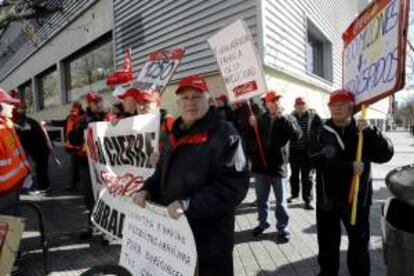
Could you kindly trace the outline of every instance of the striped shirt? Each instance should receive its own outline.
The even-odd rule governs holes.
[[[298,116],[295,112],[293,115],[297,121],[299,126],[300,126],[302,133],[302,135],[300,139],[296,141],[291,141],[290,144],[290,148],[296,150],[307,150],[308,144],[308,127],[310,113],[307,110],[302,116]]]

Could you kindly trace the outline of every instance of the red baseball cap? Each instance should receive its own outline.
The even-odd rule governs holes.
[[[328,105],[339,102],[354,102],[354,97],[352,93],[348,91],[343,89],[338,89],[340,90],[336,90],[331,93],[330,98]]]
[[[297,97],[295,100],[295,105],[305,105],[306,103],[306,102],[303,97]]]
[[[153,90],[146,90],[141,92],[139,98],[137,98],[137,101],[152,102],[159,102],[160,100],[160,95],[157,91]]]
[[[277,94],[277,92],[275,91],[270,91],[266,93],[265,93],[263,97],[262,97],[265,103],[268,102],[275,102],[279,100],[282,96]]]
[[[94,102],[96,103],[102,101],[102,97],[96,92],[92,91],[87,93],[86,98],[87,102],[90,103]]]
[[[122,91],[122,93],[117,95],[118,98],[122,100],[128,97],[131,97],[137,100],[138,97],[140,96],[141,92],[139,89],[133,87],[126,90]]]
[[[201,93],[203,93],[207,91],[207,85],[205,81],[201,76],[197,75],[191,75],[193,76],[188,76],[181,79],[178,85],[178,87],[175,93],[178,94],[183,90],[185,89],[192,88],[200,92]]]
[[[220,95],[217,99],[225,103],[227,103],[228,99],[226,95]]]
[[[0,87],[0,102],[2,102],[12,104],[19,104],[20,102],[20,100],[12,97],[6,92],[2,89]]]

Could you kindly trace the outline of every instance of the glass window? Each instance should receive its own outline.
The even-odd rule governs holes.
[[[56,68],[39,77],[38,82],[39,80],[40,104],[40,109],[42,109],[53,106],[59,105],[60,102],[57,84],[57,73]]]
[[[113,53],[112,41],[109,41],[73,60],[68,63],[68,86],[69,100],[75,100],[86,94],[87,92],[92,90],[97,91],[103,91],[107,89],[106,83],[105,81],[107,76],[114,70]]]
[[[31,81],[28,82],[19,87],[19,90],[21,94],[21,98],[25,100],[24,101],[27,106],[27,112],[30,113],[34,112],[35,110],[35,108],[33,96],[32,83]]]
[[[307,67],[308,72],[318,76],[329,81],[332,81],[332,47],[331,43],[315,25],[309,20],[307,22],[307,47],[306,51]]]

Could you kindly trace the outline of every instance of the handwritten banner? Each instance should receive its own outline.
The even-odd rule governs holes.
[[[121,251],[120,264],[131,272],[133,276],[161,276],[174,275],[179,276],[194,275],[197,259],[197,255],[195,243],[191,229],[185,216],[181,216],[178,220],[174,220],[169,217],[166,208],[149,203],[147,203],[145,208],[135,208],[131,209],[125,223],[124,234]]]
[[[94,194],[96,201],[95,207],[92,216],[92,221],[98,228],[106,234],[115,239],[122,239],[122,235],[123,223],[128,211],[128,207],[125,208],[123,202],[128,202],[131,194],[141,188],[145,180],[154,173],[154,168],[150,161],[151,154],[158,152],[160,115],[157,113],[135,116],[121,120],[114,126],[108,122],[99,122],[91,124],[85,134],[90,171]]]
[[[377,0],[367,7],[347,29],[343,35],[344,42],[343,63],[343,87],[354,94],[357,105],[373,103],[403,88],[405,81],[405,62],[409,4],[409,0]]]
[[[216,59],[224,81],[230,102],[234,102],[246,100],[266,92],[266,86],[259,60],[256,53],[253,39],[246,24],[242,20],[238,20],[223,29],[208,39],[208,42],[213,52]]]
[[[185,50],[180,48],[172,50],[164,51],[160,50],[153,52],[149,55],[148,59],[140,73],[137,79],[134,83],[134,87],[143,90],[154,90],[162,93],[165,88],[173,75],[179,64],[184,54]]]

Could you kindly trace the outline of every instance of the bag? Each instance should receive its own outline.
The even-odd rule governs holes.
[[[1,215],[0,218],[0,275],[8,275],[11,271],[14,261],[16,257],[24,229],[24,220],[21,218],[10,216],[5,216]]]

